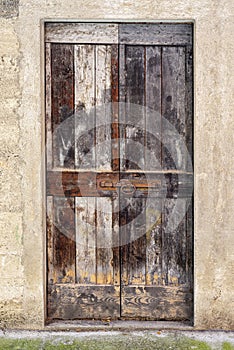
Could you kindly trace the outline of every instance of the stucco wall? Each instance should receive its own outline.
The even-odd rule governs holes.
[[[41,167],[43,150],[43,107],[42,103],[43,87],[42,53],[40,19],[58,19],[129,20],[195,20],[195,113],[194,117],[195,131],[195,318],[195,327],[202,329],[214,328],[234,329],[233,285],[234,257],[233,247],[234,243],[234,155],[233,80],[233,54],[234,4],[232,0],[183,0],[179,1],[159,0],[78,1],[52,0],[20,0],[19,8],[16,0],[10,9],[3,8],[5,1],[0,1],[0,178],[0,255],[1,277],[0,300],[0,327],[42,328],[44,324],[44,241],[45,233],[43,221],[43,185],[44,179]]]

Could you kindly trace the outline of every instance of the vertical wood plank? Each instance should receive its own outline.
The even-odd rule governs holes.
[[[96,170],[111,170],[111,124],[112,120],[111,111],[111,104],[110,106],[111,98],[111,45],[97,45],[96,48],[96,111]]]
[[[122,247],[121,250],[121,273],[122,281],[123,285],[142,284],[145,284],[146,264],[146,237],[143,226],[145,221],[145,214],[141,215],[144,211],[145,199],[143,198],[128,198],[128,199],[121,197],[121,207],[125,209],[122,212],[123,218],[121,222],[122,223],[121,232]],[[143,233],[139,235],[139,229]]]
[[[97,200],[96,225],[97,229],[97,257],[96,261],[97,267],[97,284],[113,284],[113,265],[112,232],[112,199],[105,197],[99,197],[95,200]]]
[[[55,132],[56,128],[60,125],[72,115],[74,111],[74,54],[72,45],[62,44],[51,44],[51,68],[52,78],[51,82],[52,102],[52,131]],[[74,122],[72,119],[68,122],[64,123],[57,133],[53,141],[54,165],[58,167],[74,168]]]
[[[162,285],[162,215],[161,210],[162,212],[162,206],[161,199],[157,198],[147,198],[146,221],[146,225],[147,229],[146,236],[146,285]]]
[[[162,156],[163,165],[164,169],[170,169],[185,170],[186,163],[182,149],[181,142],[186,142],[185,141],[185,63],[185,47],[162,47],[162,74],[163,78],[162,83],[162,115],[173,127],[176,133],[176,137],[174,134],[166,124],[162,127],[162,139],[163,143]],[[182,137],[181,141],[177,135]],[[176,150],[171,154],[172,150]]]
[[[53,283],[75,283],[75,257],[76,253],[75,232],[75,226],[74,203],[74,198],[70,198],[54,197],[54,203],[53,210],[54,208],[53,219],[53,248],[52,246],[53,254],[53,269],[52,276]]]
[[[53,227],[54,229],[53,216],[54,210],[53,201],[53,197],[48,195],[47,200],[47,279],[49,284],[53,284],[54,278],[54,269],[53,265],[54,261],[53,257],[54,251],[53,246],[54,232]]]
[[[127,46],[126,49],[126,101],[128,104],[127,116],[126,123],[127,123],[126,130],[126,144],[125,148],[126,170],[133,169],[144,169],[144,160],[145,156],[144,152],[145,140],[145,115],[144,111],[145,99],[145,48],[142,46]]]
[[[193,261],[193,255],[194,257],[193,250],[193,196],[190,200],[190,198],[186,200],[187,211],[186,216],[186,273],[187,279],[186,281],[191,290],[193,290],[193,274],[194,276],[193,269],[194,264]]]
[[[112,230],[113,234],[112,235],[113,255],[113,267],[114,285],[119,286],[120,286],[120,242],[119,221],[119,199],[120,198],[116,197],[112,199],[112,222],[113,220],[112,226]]]
[[[112,147],[111,145],[112,151],[112,170],[115,171],[119,171],[120,167],[120,161],[119,156],[120,158],[119,145],[119,107],[118,103],[119,99],[119,67],[118,46],[116,45],[112,45],[111,56],[111,89],[112,111]]]
[[[162,269],[163,285],[172,285],[176,286],[186,284],[186,263],[187,257],[186,246],[186,199],[171,199],[167,198],[164,203],[163,214],[163,221],[162,226],[163,234],[162,248],[163,254],[162,265]],[[181,213],[184,213],[185,217],[181,220],[179,220]],[[172,224],[168,226],[169,222]]]
[[[45,65],[46,73],[45,71],[46,79],[46,96],[45,100],[46,104],[46,146],[47,170],[51,170],[53,165],[52,154],[52,130],[51,109],[51,103],[52,105],[51,96],[51,45],[48,43],[46,43],[45,48]]]
[[[145,97],[146,101],[145,103],[146,107],[146,143],[147,151],[145,155],[145,169],[153,171],[154,170],[161,170],[161,86],[162,82],[161,67],[161,47],[150,46],[146,48],[146,63],[145,61],[146,69]]]
[[[119,216],[120,244],[120,270],[121,274],[120,278],[121,284],[121,291],[123,291],[123,286],[128,284],[129,266],[128,261],[130,245],[129,242],[129,237],[130,233],[128,229],[127,230],[128,216],[128,212],[129,208],[128,208],[126,199],[122,196],[120,190],[119,191]],[[121,303],[122,305],[122,301],[121,299]]]
[[[95,169],[95,150],[94,146],[95,140],[95,67],[95,45],[76,45],[74,52],[75,80],[75,107],[76,111],[75,118],[75,166],[80,169]]]
[[[144,60],[145,50],[144,46],[126,46],[126,55],[125,59],[126,65],[126,98],[127,102],[142,105],[144,105],[145,101],[145,93],[144,95],[145,83]]]
[[[193,161],[193,50],[192,46],[187,46],[186,49],[186,92],[185,113],[185,118],[186,140],[186,144],[189,154],[191,161]],[[191,172],[191,164],[189,163],[189,159],[187,159],[186,169]]]
[[[93,197],[75,197],[76,223],[76,277],[77,283],[84,284],[96,283],[96,239],[95,216],[95,205],[96,199]]]
[[[125,128],[126,121],[126,74],[125,53],[125,45],[119,45],[119,102],[120,100],[119,109],[119,127],[120,139],[119,143],[120,161],[120,168],[121,172],[126,170],[125,151],[126,127]]]

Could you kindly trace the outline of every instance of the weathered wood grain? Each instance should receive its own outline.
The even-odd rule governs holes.
[[[75,107],[76,111],[75,116],[75,167],[81,169],[88,169],[95,170],[95,109],[95,58],[95,45],[75,45],[74,54],[75,78]]]
[[[121,45],[122,44],[147,45],[183,45],[192,44],[192,26],[189,24],[174,24],[164,23],[156,24],[150,23],[146,24],[136,23],[130,24],[121,24],[119,28],[119,36]]]
[[[161,172],[157,173],[147,173],[147,178],[144,174],[136,172],[128,173],[114,173],[108,172],[100,173],[90,172],[48,171],[47,174],[47,195],[75,197],[86,196],[91,197],[96,196],[107,197],[116,196],[118,189],[122,186],[118,179],[126,180],[128,185],[135,187],[135,192],[131,193],[133,197],[144,197],[149,195],[149,191],[152,193],[154,198],[188,198],[193,192],[193,174],[182,174],[177,172],[173,173],[170,172],[166,173]]]
[[[52,113],[52,118],[53,146],[54,166],[70,168],[74,168],[74,120],[71,118],[67,121],[74,111],[74,54],[72,45],[62,44],[51,44],[51,73]]]
[[[187,320],[192,318],[193,278],[193,203],[189,204],[193,183],[192,166],[181,150],[181,141],[186,144],[191,155],[193,150],[193,115],[192,26],[188,24],[148,24],[52,23],[46,25],[46,116],[48,145],[52,144],[52,132],[62,125],[61,131],[53,141],[53,152],[47,152],[47,221],[48,317],[67,319],[136,318],[166,320]],[[156,113],[164,117],[179,135],[177,140],[166,123],[161,122]],[[68,128],[65,121],[75,113]],[[187,213],[180,219],[180,212]],[[111,108],[105,107],[113,101]],[[118,106],[117,101],[124,102]]]
[[[80,284],[85,284],[96,283],[96,220],[95,215],[96,203],[96,199],[93,197],[79,197],[75,199],[76,225],[76,282]]]
[[[125,53],[125,45],[119,45],[119,102],[120,100],[119,109],[119,135],[120,139],[119,142],[120,164],[120,168],[122,171],[126,170],[125,150],[126,128],[126,81],[125,83],[126,78],[126,74]]]
[[[51,45],[48,43],[46,43],[45,48],[45,64],[46,94],[45,98],[46,110],[46,158],[47,170],[51,170],[53,165],[52,150],[52,129],[51,110],[51,106],[52,102],[51,97]]]
[[[187,149],[189,154],[189,156],[187,159],[186,170],[188,171],[192,171],[193,155],[193,50],[192,46],[187,46],[185,50],[186,50],[186,56],[185,60],[186,66],[186,86],[185,99],[186,97],[185,106],[185,124],[186,134],[185,136]]]
[[[145,103],[145,48],[142,46],[126,46],[125,65],[126,63],[126,75],[125,79],[126,89],[126,100],[127,104],[126,119],[126,136],[125,152],[124,156],[126,160],[126,164],[125,166],[126,170],[131,169],[144,169],[144,156],[145,134],[145,111],[144,107]]]
[[[143,318],[149,320],[175,320],[179,321],[186,320],[191,320],[192,316],[192,312],[193,298],[191,290],[185,286],[173,287],[149,286],[139,285],[137,286],[123,286],[122,291],[122,304],[121,308],[123,317],[128,318]]]
[[[112,134],[111,135],[112,143],[111,147],[112,151],[112,162],[111,166],[113,171],[119,171],[120,167],[120,163],[119,140],[119,103],[118,105],[119,99],[119,67],[118,56],[119,52],[118,47],[117,45],[112,45],[111,58],[111,90],[112,112],[112,126],[111,130]]]
[[[111,66],[112,50],[111,46],[107,45],[96,45],[96,77],[95,81],[96,95],[96,170],[111,170],[111,133],[112,113],[110,104],[111,100]]]
[[[145,169],[153,171],[161,169],[161,86],[162,82],[161,65],[161,48],[154,46],[148,46],[145,50],[145,68],[146,72],[145,95],[145,102],[146,108],[145,115],[146,141],[145,164]]]
[[[120,179],[127,180],[127,182],[135,186],[136,190],[133,196],[148,197],[150,193],[154,198],[188,198],[192,194],[193,190],[193,173],[182,173],[177,171],[173,172],[160,171],[158,172],[138,172],[135,171],[131,172],[120,172]]]
[[[50,286],[49,285],[48,298],[48,317],[54,319],[72,320],[75,319],[103,319],[107,318],[116,319],[120,316],[120,287],[108,285],[104,286],[88,285],[66,284],[68,285],[55,284]]]
[[[169,124],[162,122],[162,141],[163,145],[162,150],[162,165],[164,169],[172,169],[185,170],[187,161],[186,156],[183,152],[183,145],[185,142],[185,107],[186,103],[185,94],[186,83],[185,78],[185,51],[184,47],[164,47],[162,50],[162,74],[163,78],[162,85],[162,115]]]
[[[193,271],[194,265],[194,245],[193,224],[193,215],[194,207],[193,196],[191,196],[191,197],[187,199],[186,204],[187,209],[186,218],[186,283],[190,286],[191,290],[193,290],[194,284],[194,269]]]
[[[51,261],[48,266],[50,267],[48,284],[61,283],[68,283],[75,282],[75,251],[76,247],[75,240],[75,229],[74,222],[75,224],[74,207],[74,198],[64,198],[54,197],[52,204],[51,198],[48,203],[49,205],[48,209],[50,209],[50,221],[49,230],[53,232],[53,236],[48,246],[48,255]]]
[[[121,272],[120,269],[120,238],[119,225],[120,219],[119,214],[119,197],[115,196],[112,201],[112,240],[113,260],[113,273],[114,285],[119,286],[121,282],[120,277]]]
[[[85,196],[91,197],[100,196],[112,196],[116,191],[116,187],[109,187],[108,183],[109,184],[116,183],[118,182],[118,174],[108,173],[104,173],[86,172],[88,171],[81,172],[75,171],[71,172],[67,171],[47,171],[47,195],[76,197]],[[100,187],[103,181],[107,184],[105,187]]]
[[[146,285],[162,285],[162,201],[157,198],[151,197],[147,198],[146,217]]]
[[[64,43],[85,44],[118,44],[118,24],[108,23],[46,23],[45,28],[45,41],[48,42]]]
[[[169,286],[172,285],[176,286],[186,284],[186,262],[187,258],[186,253],[186,199],[165,199],[164,203],[162,219],[162,273],[163,285]]]
[[[54,214],[53,216],[54,211],[53,198],[52,196],[47,196],[47,209],[46,207],[47,213],[46,217],[47,233],[47,279],[49,284],[52,284],[54,280],[54,249],[53,245],[54,233]]]
[[[112,238],[112,200],[109,198],[102,197],[104,198],[100,197],[96,199],[97,203],[96,221],[97,235],[96,239],[97,241],[97,249],[96,247],[97,255],[96,263],[97,265],[97,284],[103,284],[108,285],[113,284],[114,277],[113,274],[113,261]]]
[[[123,285],[142,284],[146,283],[145,282],[146,253],[146,247],[145,224],[145,198],[133,198],[125,197],[121,194],[120,201],[120,208],[122,208],[121,215],[124,216],[121,222],[121,280]]]

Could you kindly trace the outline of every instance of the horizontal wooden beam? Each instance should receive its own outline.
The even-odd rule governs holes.
[[[192,35],[192,24],[155,24],[150,23],[146,24],[121,24],[119,30],[119,38],[121,44],[144,45],[170,45],[174,46],[181,45],[192,45],[193,36]]]
[[[165,287],[138,285],[140,286],[123,286],[121,294],[122,296],[122,316],[128,318],[145,318],[153,320],[191,320],[193,315],[192,316],[193,295],[191,291],[188,287],[178,286],[180,287],[173,287],[165,286]]]
[[[96,285],[61,284],[48,285],[48,318],[61,318],[65,320],[80,319],[101,319],[106,318],[117,319],[120,315],[120,286]]]
[[[192,24],[160,23],[124,23],[120,24],[114,23],[85,23],[46,23],[45,28],[45,42],[84,44],[117,44],[150,45],[192,45],[193,35]]]
[[[50,23],[46,23],[45,28],[45,42],[63,43],[84,44],[118,44],[118,25],[111,23]]]
[[[63,171],[47,171],[47,195],[71,197],[98,197],[102,196],[109,197],[116,195],[119,190],[122,194],[131,195],[134,197],[148,196],[150,191],[150,197],[169,198],[189,198],[193,191],[193,178],[192,174],[173,174],[167,173],[163,174],[155,173],[145,173],[107,172],[98,173],[93,172]]]

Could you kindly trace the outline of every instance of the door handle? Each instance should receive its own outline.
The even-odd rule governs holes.
[[[122,180],[122,183],[121,181],[114,184],[112,185],[115,187],[121,187],[127,185],[131,186],[131,185],[137,188],[156,188],[161,186],[161,181],[153,182],[142,181],[142,183],[137,181],[126,180]]]
[[[109,181],[102,181],[99,183],[100,187],[104,188],[105,187],[114,187],[114,186],[113,182]]]
[[[120,188],[121,191],[126,194],[131,194],[135,192],[136,188],[132,183],[126,180],[123,180],[119,182],[105,181],[100,181],[99,184],[100,188]]]
[[[120,188],[121,192],[125,194],[129,194],[129,195],[134,193],[136,189],[136,186],[135,188],[134,184],[127,180],[122,179],[122,180],[119,181],[121,182],[116,183],[115,186]]]
[[[150,182],[144,181],[141,182],[122,179],[118,182],[106,181],[101,181],[99,182],[99,186],[102,188],[121,188],[121,190],[125,193],[129,193],[133,192],[138,188],[159,188],[161,185],[161,181]]]

